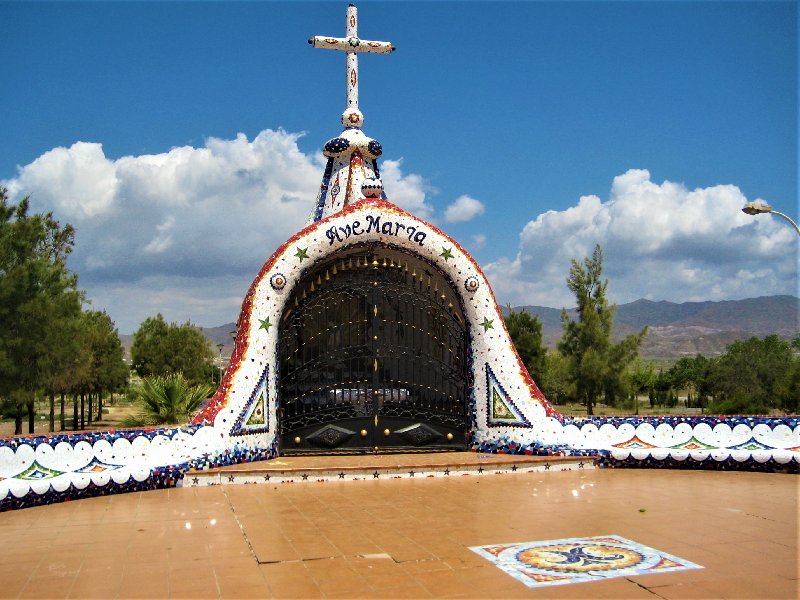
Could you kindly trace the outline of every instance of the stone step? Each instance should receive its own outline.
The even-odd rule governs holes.
[[[520,473],[587,470],[596,468],[595,459],[590,457],[536,456],[510,455],[488,455],[465,452],[450,452],[431,454],[358,455],[348,456],[290,456],[262,462],[240,464],[200,471],[189,471],[182,483],[183,487],[219,485],[294,483],[404,479],[414,479],[496,475]]]

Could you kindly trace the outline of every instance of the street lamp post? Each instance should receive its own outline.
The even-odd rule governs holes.
[[[746,204],[742,209],[743,212],[749,215],[754,215],[766,213],[774,214],[784,218],[791,224],[800,236],[800,228],[797,223],[785,214],[775,210],[767,203],[763,201],[754,201]]]
[[[217,346],[219,354],[218,357],[218,365],[217,369],[218,369],[219,380],[221,383],[222,359],[222,350],[225,344],[219,343]]]

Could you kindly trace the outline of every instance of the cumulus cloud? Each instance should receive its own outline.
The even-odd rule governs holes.
[[[574,300],[564,284],[572,259],[590,255],[595,244],[602,244],[605,254],[605,276],[610,279],[610,296],[619,303],[642,298],[680,302],[740,298],[774,294],[794,294],[797,290],[797,261],[794,232],[774,219],[749,217],[740,211],[748,200],[735,185],[722,185],[691,190],[681,184],[668,181],[659,184],[652,181],[647,170],[632,169],[614,178],[608,199],[604,201],[596,195],[581,197],[576,204],[562,211],[548,211],[528,222],[520,234],[519,252],[512,258],[505,257],[488,264],[485,269],[499,299],[517,304],[537,304],[557,307],[574,305]]]
[[[485,247],[487,241],[487,237],[484,233],[479,233],[471,236],[472,246],[475,250],[479,250]]]
[[[414,174],[404,175],[401,168],[402,160],[384,160],[380,166],[380,174],[386,195],[393,203],[410,213],[424,219],[430,219],[433,213],[433,208],[427,200],[428,186],[421,176]]]
[[[178,320],[192,319],[210,327],[236,318],[242,297],[259,268],[276,247],[302,227],[311,212],[324,169],[322,154],[304,154],[297,145],[300,134],[277,130],[263,130],[252,141],[242,134],[233,139],[208,138],[203,147],[178,147],[159,154],[108,158],[99,143],[77,142],[68,148],[54,148],[18,170],[17,176],[0,184],[8,188],[13,201],[29,194],[35,211],[53,211],[59,220],[76,226],[76,247],[69,266],[79,274],[80,283],[98,308],[106,308],[124,333],[134,330],[142,319],[159,311]],[[382,163],[384,186],[391,200],[422,217],[433,211],[426,201],[425,183],[419,175],[402,173],[400,161],[387,160]]]
[[[447,206],[445,213],[445,221],[449,223],[469,221],[475,217],[484,214],[485,210],[484,204],[478,200],[466,195],[461,195],[454,202]]]

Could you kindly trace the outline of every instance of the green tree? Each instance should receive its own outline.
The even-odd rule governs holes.
[[[573,320],[564,309],[561,315],[563,334],[558,346],[560,352],[570,359],[570,378],[575,386],[577,396],[585,404],[588,416],[594,414],[593,406],[603,392],[613,401],[625,388],[622,379],[626,366],[636,358],[647,328],[614,344],[611,338],[615,306],[609,305],[606,295],[608,280],[602,281],[603,257],[601,247],[597,244],[592,256],[584,259],[583,264],[573,258],[567,284],[577,299],[578,320]]]
[[[200,405],[213,393],[213,386],[207,383],[191,385],[181,373],[163,376],[145,377],[141,387],[135,393],[135,397],[138,403],[139,413],[123,422],[127,426],[133,426],[167,424],[176,424],[184,422],[199,409]]]
[[[556,404],[563,404],[571,400],[575,397],[575,389],[570,379],[569,372],[569,360],[558,352],[548,352],[545,358],[545,370],[541,381],[536,382],[547,399]]]
[[[650,394],[654,387],[657,375],[653,366],[651,363],[644,363],[637,357],[629,368],[627,377],[632,403],[637,415],[639,411],[639,404],[638,399],[640,395]]]
[[[745,414],[766,413],[772,408],[777,408],[780,403],[779,394],[787,373],[795,357],[791,343],[774,335],[769,335],[762,339],[756,337],[735,342],[727,347],[726,352],[716,360],[710,374],[710,381],[716,400],[710,411],[726,414],[741,413]]]
[[[693,399],[691,404],[703,409],[712,391],[710,376],[715,359],[710,359],[700,354],[694,357],[684,357],[678,360],[668,371],[672,386],[678,390],[686,390],[689,397]]]
[[[84,315],[84,327],[87,334],[85,340],[89,345],[88,351],[90,358],[89,373],[87,389],[90,395],[89,413],[88,418],[90,424],[93,418],[93,412],[91,398],[95,396],[98,402],[96,420],[102,419],[103,396],[104,392],[110,392],[127,383],[129,371],[123,360],[123,350],[116,327],[110,317],[103,311],[86,311]]]
[[[547,351],[543,343],[542,324],[538,318],[524,311],[518,312],[511,310],[509,305],[510,312],[505,318],[506,327],[519,355],[533,380],[540,386],[546,369],[546,357]]]
[[[27,196],[15,205],[9,203],[6,188],[0,188],[0,397],[3,401],[3,412],[14,414],[16,434],[22,434],[23,413],[28,410],[29,432],[33,432],[33,404],[34,398],[50,368],[49,362],[52,358],[52,344],[60,341],[57,330],[59,321],[72,315],[80,301],[76,276],[67,269],[66,261],[74,243],[74,229],[69,225],[61,226],[51,213],[31,214]]]
[[[190,383],[200,383],[209,380],[214,357],[209,341],[200,330],[189,322],[179,325],[175,323],[166,323],[162,315],[147,318],[134,333],[131,354],[134,368],[141,377],[182,373]]]

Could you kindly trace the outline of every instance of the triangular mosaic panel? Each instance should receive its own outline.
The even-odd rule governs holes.
[[[231,435],[245,435],[265,432],[269,431],[268,396],[269,398],[268,385],[268,366],[266,366],[255,387],[249,398],[236,420],[231,431]]]
[[[517,407],[498,380],[488,363],[485,366],[487,381],[487,418],[489,426],[502,426],[531,427],[530,422]]]

